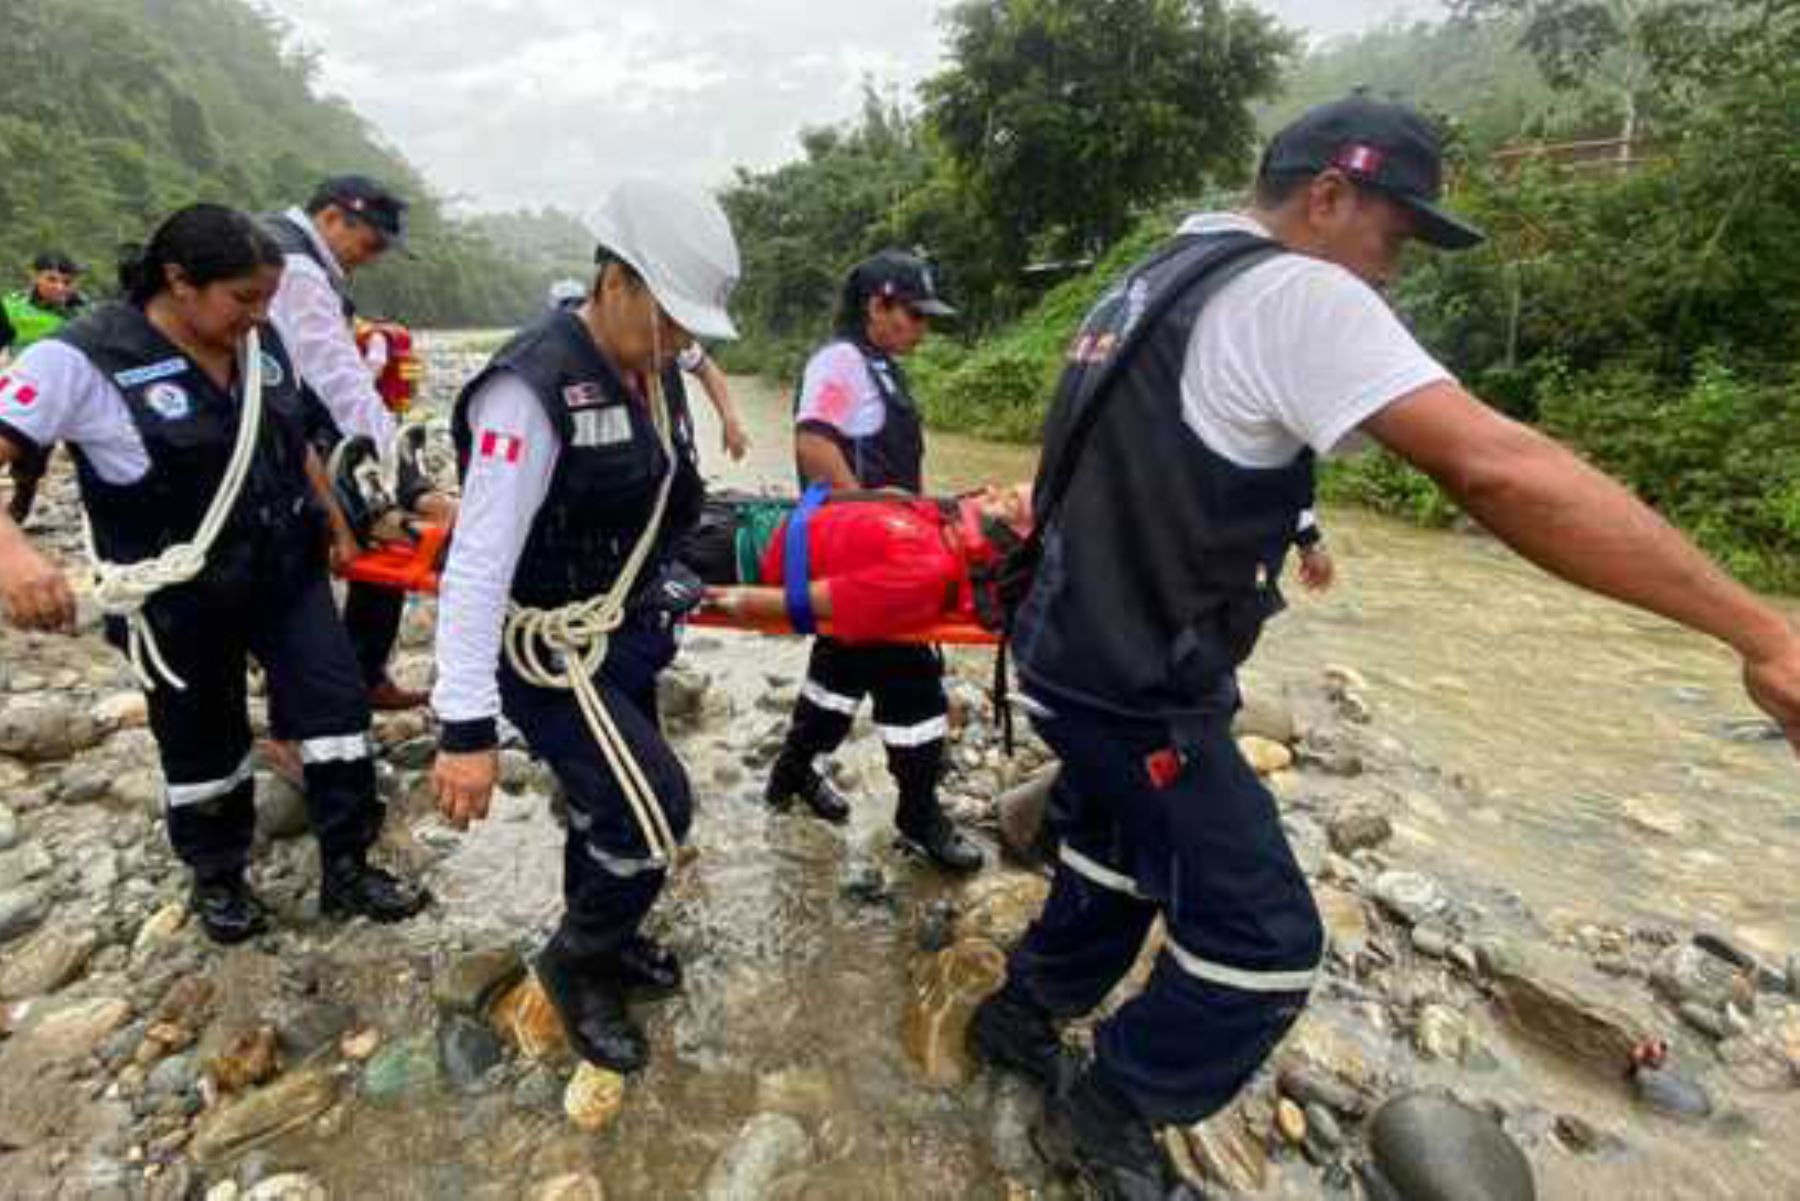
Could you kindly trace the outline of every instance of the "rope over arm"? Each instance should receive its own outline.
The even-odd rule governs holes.
[[[123,618],[127,627],[127,654],[135,677],[146,692],[156,689],[158,677],[183,692],[187,683],[167,664],[143,611],[148,600],[163,589],[191,581],[205,569],[207,557],[236,504],[253,460],[263,414],[262,356],[259,335],[254,328],[247,333],[243,345],[244,395],[234,447],[219,487],[191,540],[171,545],[152,558],[126,564],[109,563],[100,557],[94,541],[91,520],[84,517],[84,538],[95,576],[94,597],[103,615]]]

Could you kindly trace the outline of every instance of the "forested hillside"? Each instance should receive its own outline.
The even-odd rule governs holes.
[[[201,197],[256,210],[301,202],[318,178],[346,171],[365,171],[389,182],[414,201],[415,257],[384,263],[356,281],[362,307],[422,324],[507,324],[539,306],[551,272],[510,260],[469,224],[447,219],[417,173],[346,105],[316,96],[309,59],[286,48],[278,21],[240,0],[5,0],[0,36],[0,282],[9,286],[38,249],[60,247],[97,268],[93,282],[104,290],[119,243],[141,239],[161,214]]]

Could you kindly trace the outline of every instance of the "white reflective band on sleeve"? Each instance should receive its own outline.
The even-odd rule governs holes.
[[[664,870],[665,865],[655,859],[614,857],[587,843],[586,848],[588,855],[606,871],[615,877],[630,878],[648,872],[655,872]]]
[[[884,744],[890,747],[916,747],[944,739],[948,732],[947,718],[941,715],[910,726],[877,725],[877,729]]]
[[[228,794],[253,775],[253,756],[247,753],[245,758],[229,776],[216,780],[182,784],[168,784],[166,791],[166,801],[169,809],[202,804]]]
[[[859,703],[858,698],[850,697],[828,691],[809,678],[803,685],[800,691],[801,698],[820,708],[854,717]]]
[[[352,761],[369,757],[368,737],[365,733],[347,735],[322,737],[304,740],[300,744],[301,759],[304,764],[320,764],[341,761]]]
[[[1077,874],[1094,883],[1113,891],[1142,899],[1142,894],[1131,877],[1101,865],[1065,843],[1060,846],[1058,853],[1059,860]]]
[[[1207,982],[1246,991],[1272,993],[1309,991],[1314,984],[1318,969],[1291,971],[1265,971],[1236,968],[1201,958],[1180,945],[1171,937],[1166,939],[1166,948],[1179,966],[1190,975]]]

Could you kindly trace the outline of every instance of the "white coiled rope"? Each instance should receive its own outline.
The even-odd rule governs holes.
[[[134,675],[146,692],[157,688],[157,675],[178,690],[186,690],[186,682],[167,664],[143,611],[146,602],[162,589],[191,581],[205,568],[206,558],[235,505],[253,462],[262,416],[262,359],[259,336],[253,328],[244,340],[244,385],[237,437],[221,483],[191,540],[171,545],[152,558],[124,564],[105,562],[94,544],[91,521],[84,520],[85,539],[95,578],[94,597],[102,614],[124,619],[127,629],[127,653]]]
[[[504,636],[505,653],[514,672],[529,685],[573,692],[592,736],[614,772],[648,846],[652,863],[663,868],[674,862],[678,844],[652,788],[600,696],[593,679],[606,657],[610,636],[624,621],[627,601],[656,540],[677,466],[670,434],[670,420],[659,376],[651,373],[649,387],[652,421],[668,467],[660,486],[652,516],[610,589],[602,595],[549,610],[509,604]]]

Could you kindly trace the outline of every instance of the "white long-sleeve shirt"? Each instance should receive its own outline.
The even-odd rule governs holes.
[[[346,275],[305,212],[295,207],[282,214],[305,230],[326,266],[303,254],[286,254],[282,281],[270,307],[270,318],[281,337],[300,376],[313,389],[344,436],[368,436],[383,453],[391,446],[397,425],[374,386],[374,377],[359,353],[344,312],[338,289]]]
[[[492,376],[471,399],[468,409],[472,440],[456,531],[440,582],[436,636],[437,672],[431,706],[444,723],[492,719],[500,713],[497,673],[504,623],[514,575],[536,516],[547,496],[561,448],[548,417],[527,385],[508,371]]]

